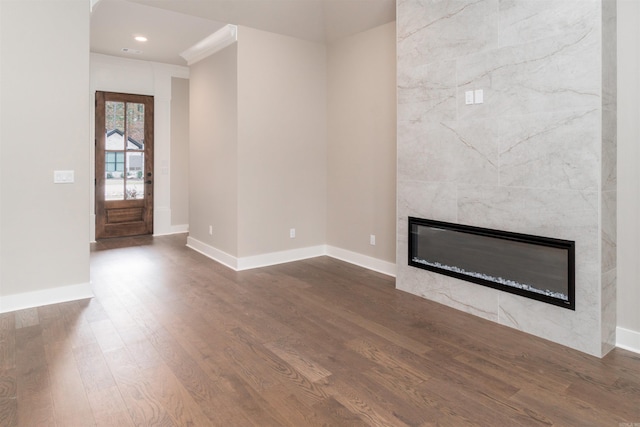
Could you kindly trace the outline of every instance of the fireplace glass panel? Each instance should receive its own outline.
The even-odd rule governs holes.
[[[574,242],[537,236],[527,235],[415,218],[409,218],[409,264],[418,267],[450,276],[565,307],[575,309],[574,296]]]

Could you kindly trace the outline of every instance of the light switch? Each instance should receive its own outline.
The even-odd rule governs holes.
[[[466,91],[465,94],[465,104],[468,105],[473,104],[474,102],[474,92],[472,91]]]
[[[481,104],[484,102],[483,97],[483,90],[481,89],[479,89],[474,91],[475,104]]]
[[[74,183],[74,171],[72,170],[56,170],[58,171],[54,171],[54,183],[62,184],[69,183]]]

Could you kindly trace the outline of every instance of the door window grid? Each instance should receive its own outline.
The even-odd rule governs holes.
[[[105,107],[106,112],[105,123],[106,127],[105,162],[105,200],[121,200],[144,199],[144,104],[140,103],[119,102],[107,101]]]

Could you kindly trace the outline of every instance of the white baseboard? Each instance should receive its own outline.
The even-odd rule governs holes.
[[[174,225],[170,226],[170,229],[165,231],[164,233],[154,233],[153,235],[154,237],[159,236],[187,233],[189,230],[189,225],[187,224],[183,224],[179,225]]]
[[[168,207],[162,207],[154,206],[153,215],[153,224],[154,236],[168,235],[171,234],[171,209]]]
[[[190,236],[187,239],[187,247],[192,249],[234,270],[239,271],[262,267],[300,260],[325,255],[325,250],[324,246],[320,246],[305,248],[276,252],[254,256],[239,258],[235,257]]]
[[[327,255],[334,258],[356,265],[394,277],[396,276],[396,264],[385,261],[365,255],[332,246],[327,246]]]
[[[244,270],[262,267],[296,261],[316,257],[326,255],[326,250],[324,245],[282,251],[247,257],[241,258],[238,259],[238,270]]]
[[[218,249],[200,241],[188,235],[186,246],[204,255],[209,258],[226,266],[232,269],[237,271],[237,258]]]
[[[179,225],[173,225],[171,226],[171,230],[172,234],[176,234],[185,233],[189,231],[189,224],[181,224]]]
[[[94,297],[90,283],[84,283],[82,284],[72,285],[34,291],[17,294],[3,296],[0,300],[0,313],[10,312],[30,308],[65,302],[90,298]]]
[[[325,255],[343,261],[371,270],[395,277],[396,273],[396,265],[392,263],[332,246],[322,245],[276,252],[240,258],[235,257],[189,236],[187,239],[187,247],[192,249],[236,271],[240,271],[301,260]]]
[[[616,327],[616,346],[620,348],[640,354],[640,332],[627,329],[620,327]]]

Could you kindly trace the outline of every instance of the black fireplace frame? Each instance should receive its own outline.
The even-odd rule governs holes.
[[[529,298],[565,308],[575,310],[575,242],[571,241],[539,236],[478,227],[466,225],[413,217],[408,217],[408,264],[414,267],[427,270],[448,276]],[[494,281],[425,264],[412,260],[416,243],[412,231],[414,225],[454,231],[494,238],[510,240],[517,242],[566,250],[567,256],[567,293],[568,299],[566,300],[527,290],[507,285]]]

